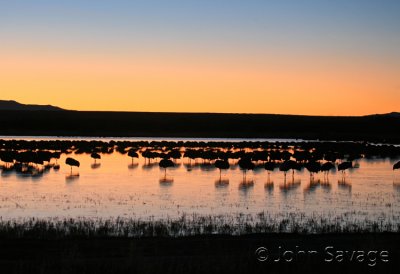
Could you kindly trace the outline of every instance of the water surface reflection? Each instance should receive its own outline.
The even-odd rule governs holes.
[[[303,170],[291,172],[285,177],[283,172],[276,170],[269,173],[261,168],[254,171],[248,171],[244,178],[243,171],[238,168],[235,160],[230,160],[230,168],[221,172],[208,163],[186,163],[187,159],[175,160],[175,168],[160,169],[156,160],[148,161],[140,157],[132,163],[132,159],[125,154],[102,154],[102,159],[94,163],[88,154],[70,155],[80,161],[81,165],[71,173],[70,168],[64,164],[66,155],[61,155],[58,168],[54,164],[35,173],[15,172],[3,166],[0,178],[0,214],[3,219],[31,217],[108,217],[112,216],[139,217],[174,217],[184,213],[192,213],[221,215],[241,212],[255,214],[263,211],[272,214],[279,214],[283,212],[306,212],[332,215],[350,212],[360,212],[360,218],[379,216],[387,214],[400,214],[400,172],[393,172],[391,166],[394,160],[379,160],[363,159],[359,161],[360,167],[342,176],[341,172],[331,172],[328,176],[320,173],[310,179],[309,173]]]

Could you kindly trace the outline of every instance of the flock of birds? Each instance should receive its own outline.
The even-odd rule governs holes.
[[[193,160],[201,159],[208,164],[220,169],[220,182],[221,180],[221,171],[230,169],[230,160],[236,160],[238,165],[243,172],[244,180],[246,182],[246,171],[259,167],[261,162],[269,177],[270,173],[276,169],[284,173],[286,182],[286,173],[292,171],[293,177],[295,170],[307,169],[312,179],[316,173],[323,172],[326,178],[331,170],[337,170],[342,172],[342,176],[345,176],[345,171],[354,167],[353,161],[366,156],[361,154],[362,150],[353,145],[353,153],[345,154],[337,149],[324,150],[320,148],[279,146],[261,150],[260,147],[251,147],[249,143],[233,145],[226,145],[219,147],[201,147],[196,148],[191,146],[178,148],[177,144],[168,147],[162,142],[156,146],[152,143],[152,148],[138,146],[138,144],[124,143],[84,142],[74,146],[57,144],[58,151],[53,143],[46,145],[54,150],[41,149],[44,145],[37,144],[29,150],[26,143],[11,144],[18,149],[9,149],[10,143],[3,143],[3,150],[0,143],[0,160],[4,162],[3,171],[14,171],[34,176],[41,175],[46,170],[53,168],[57,170],[61,167],[57,162],[62,154],[72,154],[90,153],[95,162],[101,159],[101,153],[111,153],[115,150],[130,157],[133,165],[134,158],[139,158],[139,154],[148,162],[159,159],[158,164],[164,171],[164,178],[166,182],[166,168],[174,167],[177,160],[184,158],[189,159],[189,163]],[[65,164],[71,167],[71,176],[79,176],[80,173],[73,175],[72,168],[80,166],[80,162],[72,157],[66,157]],[[393,170],[400,169],[400,161],[393,165]],[[54,158],[56,163],[51,163]]]

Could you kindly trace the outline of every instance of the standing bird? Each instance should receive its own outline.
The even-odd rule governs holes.
[[[270,172],[274,170],[276,166],[277,165],[273,162],[266,162],[264,167],[266,171],[267,170],[268,172],[268,176],[270,173]]]
[[[399,161],[393,165],[393,170],[400,169],[400,161]]]
[[[91,159],[92,157],[95,161],[94,164],[96,164],[96,160],[99,159],[101,159],[101,155],[95,152],[91,153]]]
[[[326,172],[326,175],[328,175],[330,170],[335,169],[335,165],[331,162],[328,162],[324,163],[321,167],[321,171]]]
[[[270,182],[270,172],[274,170],[276,166],[277,165],[273,162],[266,162],[264,166],[265,170],[267,170],[268,174],[268,185]]]
[[[242,157],[238,162],[239,166],[243,171],[243,177],[244,183],[246,180],[246,174],[247,170],[253,170],[255,168],[255,164],[251,161],[251,158],[247,157]]]
[[[162,159],[159,163],[159,167],[164,168],[165,173],[164,174],[164,178],[166,178],[166,171],[168,167],[173,167],[175,166],[173,162],[169,159]]]
[[[78,167],[80,166],[80,162],[72,158],[67,158],[65,163],[70,166],[71,166],[71,175],[72,173],[72,167],[74,166]]]
[[[137,152],[133,149],[130,149],[128,153],[128,156],[131,157],[132,161],[132,166],[133,164],[134,158],[139,158],[139,156]]]
[[[59,152],[53,152],[52,154],[52,158],[55,159],[56,162],[53,167],[54,170],[58,170],[60,169],[60,165],[58,163],[58,159],[60,159],[61,155],[61,153]]]
[[[353,168],[353,166],[352,162],[346,161],[341,163],[338,166],[338,171],[342,171],[342,184],[343,184],[347,183],[345,181],[345,171],[348,169]]]
[[[397,185],[399,184],[395,182],[395,175],[394,171],[397,169],[400,169],[400,161],[399,161],[393,165],[393,182],[394,186]]]
[[[306,169],[310,172],[310,177],[312,178],[314,177],[314,173],[317,173],[321,171],[321,164],[318,162],[310,162],[305,165]]]
[[[353,167],[353,163],[348,161],[346,161],[341,163],[338,166],[338,170],[341,171],[342,171],[342,173],[346,172],[344,171]]]
[[[265,185],[265,189],[267,189],[270,193],[273,189],[273,182],[271,182],[270,177],[270,172],[271,172],[275,169],[277,165],[273,162],[267,161],[269,162],[266,162],[264,167],[267,172],[268,172],[268,176],[267,183]]]
[[[328,161],[321,165],[321,171],[324,172],[324,180],[325,186],[328,186],[329,184],[329,180],[328,178],[330,169],[331,170],[336,170],[336,168],[333,162]]]
[[[300,168],[300,167],[295,161],[291,160],[288,160],[284,162],[279,166],[279,170],[284,172],[285,179],[286,179],[286,175],[287,171],[292,170],[293,172],[293,178],[294,176],[294,171],[295,169],[299,170]]]
[[[227,170],[225,169],[229,169],[230,165],[228,161],[226,160],[216,160],[215,165],[215,167],[219,169],[220,173],[219,181],[221,181],[221,175],[222,169]]]

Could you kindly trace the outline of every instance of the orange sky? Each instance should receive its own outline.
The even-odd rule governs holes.
[[[394,1],[352,0],[318,3],[314,1],[265,1],[251,0],[245,4],[241,1],[189,1],[184,5],[179,0],[163,1],[100,1],[95,5],[75,0],[55,2],[45,0],[34,4],[27,1],[4,3],[0,12],[0,100],[13,100],[29,104],[52,104],[66,109],[85,110],[194,112],[261,113],[323,115],[359,115],[400,111],[400,45],[399,20],[400,4]]]
[[[1,99],[12,99],[25,103],[52,104],[68,109],[85,110],[159,111],[196,112],[279,113],[337,115],[361,115],[371,113],[381,113],[397,109],[400,98],[400,84],[396,86],[399,70],[361,60],[350,65],[346,60],[334,59],[319,59],[311,61],[309,57],[292,59],[292,56],[278,56],[255,60],[240,58],[233,60],[226,58],[200,58],[193,56],[180,61],[168,56],[137,57],[133,56],[120,58],[114,56],[86,55],[60,55],[48,52],[23,55],[14,51],[0,55],[0,81]],[[383,92],[393,96],[380,96]]]

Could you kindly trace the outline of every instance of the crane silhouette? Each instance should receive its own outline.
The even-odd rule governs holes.
[[[353,163],[349,161],[347,161],[340,163],[338,166],[338,170],[343,172],[341,173],[344,174],[347,169],[353,168]]]
[[[322,172],[326,173],[326,177],[327,176],[329,175],[329,171],[335,169],[336,169],[334,163],[333,163],[329,161],[327,163],[326,161],[323,165],[322,163],[321,170]]]
[[[228,161],[226,160],[216,160],[215,164],[214,164],[216,168],[218,168],[220,172],[219,181],[221,181],[221,175],[223,168],[224,170],[229,169],[230,165]]]
[[[400,169],[400,161],[399,161],[393,165],[393,170]]]
[[[95,159],[94,160],[94,164],[96,164],[96,160],[101,159],[101,155],[95,152],[94,152],[92,153],[91,154],[91,158]]]
[[[166,171],[168,167],[173,167],[175,166],[173,162],[169,159],[163,159],[159,162],[159,166],[164,169],[164,176],[165,174],[164,178],[166,178]]]
[[[132,162],[131,165],[133,168],[134,164],[134,158],[139,158],[139,156],[135,149],[130,149],[128,152],[128,156],[131,157]]]
[[[252,159],[248,157],[244,157],[240,159],[238,163],[240,168],[243,170],[243,181],[246,182],[246,174],[247,170],[253,170],[255,168],[255,164],[250,160]]]
[[[65,163],[71,167],[71,176],[72,174],[72,168],[73,166],[78,167],[80,166],[80,162],[72,158],[68,157],[65,162]]]
[[[292,170],[293,171],[293,175],[294,177],[294,170],[297,169],[297,170],[301,168],[300,167],[298,163],[292,160],[288,160],[284,162],[279,166],[279,170],[284,172],[285,179],[286,177],[286,173],[290,170]]]
[[[320,172],[321,170],[321,164],[318,162],[310,162],[305,165],[306,169],[310,172],[310,178],[314,178],[314,174]]]

